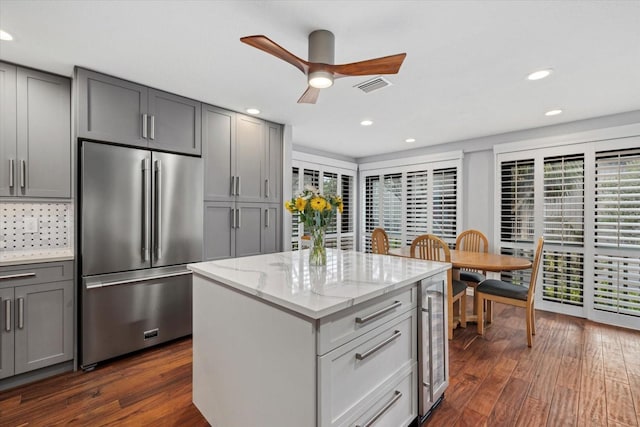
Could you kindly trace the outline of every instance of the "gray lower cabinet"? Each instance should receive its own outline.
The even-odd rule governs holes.
[[[275,204],[253,203],[205,202],[204,213],[204,260],[212,260],[276,252],[280,250],[281,245],[280,206]]]
[[[70,82],[67,78],[7,64],[0,62],[0,162],[1,166],[0,189],[0,196],[24,197],[71,198],[71,119]]]
[[[0,317],[2,324],[0,339],[0,378],[5,378],[53,365],[73,359],[73,321],[74,309],[73,262],[35,264],[28,266],[4,267],[0,270]]]
[[[174,152],[196,155],[201,155],[201,104],[193,100],[85,69],[77,68],[76,73],[78,87],[77,118],[77,129],[78,137]]]

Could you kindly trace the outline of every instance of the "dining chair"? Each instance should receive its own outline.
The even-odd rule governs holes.
[[[434,235],[427,234],[416,237],[413,241],[410,250],[411,257],[427,260],[446,262],[451,262],[450,250],[446,242]],[[448,303],[448,339],[452,341],[453,337],[454,314],[453,311],[454,303],[458,300],[460,324],[462,328],[466,328],[466,290],[467,286],[465,282],[458,280],[453,280],[452,275],[452,269],[447,269]]]
[[[487,320],[489,324],[492,320],[493,302],[502,303],[522,307],[526,309],[526,319],[527,341],[528,347],[532,347],[532,335],[535,335],[535,312],[534,307],[535,289],[538,271],[543,250],[544,238],[540,237],[538,240],[533,263],[529,286],[522,286],[499,280],[493,279],[483,280],[476,288],[476,292],[477,329],[478,335],[484,335],[484,306],[486,300]]]
[[[480,230],[470,229],[458,235],[456,239],[456,250],[460,251],[477,252],[482,252],[487,253],[489,245],[487,237]],[[481,282],[486,279],[486,271],[467,269],[460,269],[460,280],[467,282],[468,285],[474,288]]]
[[[372,253],[377,254],[389,254],[389,240],[387,234],[383,228],[375,228],[372,233],[371,238],[371,245]]]

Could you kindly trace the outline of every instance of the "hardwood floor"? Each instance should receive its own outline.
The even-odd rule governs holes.
[[[473,323],[466,330],[457,328],[450,346],[451,380],[444,401],[421,427],[474,426],[638,426],[640,421],[640,332],[605,326],[580,319],[551,313],[537,312],[537,332],[531,350],[526,345],[524,313],[520,308],[496,305],[494,325],[487,328],[485,338],[477,337]],[[69,373],[0,393],[0,426],[54,426],[65,425],[98,426],[209,426],[191,402],[191,339],[184,339],[99,366],[94,371]]]

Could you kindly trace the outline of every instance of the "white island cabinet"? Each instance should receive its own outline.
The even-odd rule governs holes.
[[[193,402],[213,427],[260,426],[268,427],[363,426],[369,425],[398,427],[410,424],[417,416],[418,394],[417,374],[418,315],[417,286],[421,280],[438,276],[444,280],[449,264],[354,252],[327,249],[327,267],[309,267],[307,250],[190,264],[193,273]]]

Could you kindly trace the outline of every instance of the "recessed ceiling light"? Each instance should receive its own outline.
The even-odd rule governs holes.
[[[260,113],[260,110],[256,108],[248,108],[247,107],[246,112],[253,115],[256,115]]]
[[[371,126],[373,123],[373,121],[369,120],[364,120],[359,123],[363,126]]]
[[[545,116],[553,116],[561,114],[564,111],[560,109],[554,109],[556,110],[551,110],[545,113]]]
[[[13,36],[3,30],[0,30],[0,40],[6,41],[10,41],[13,40]]]
[[[532,80],[533,81],[543,79],[549,76],[553,71],[550,67],[549,69],[544,69],[540,70],[530,73],[527,77],[528,80]]]
[[[412,143],[416,141],[416,139],[414,138],[407,138],[405,141],[405,142],[410,143]]]

